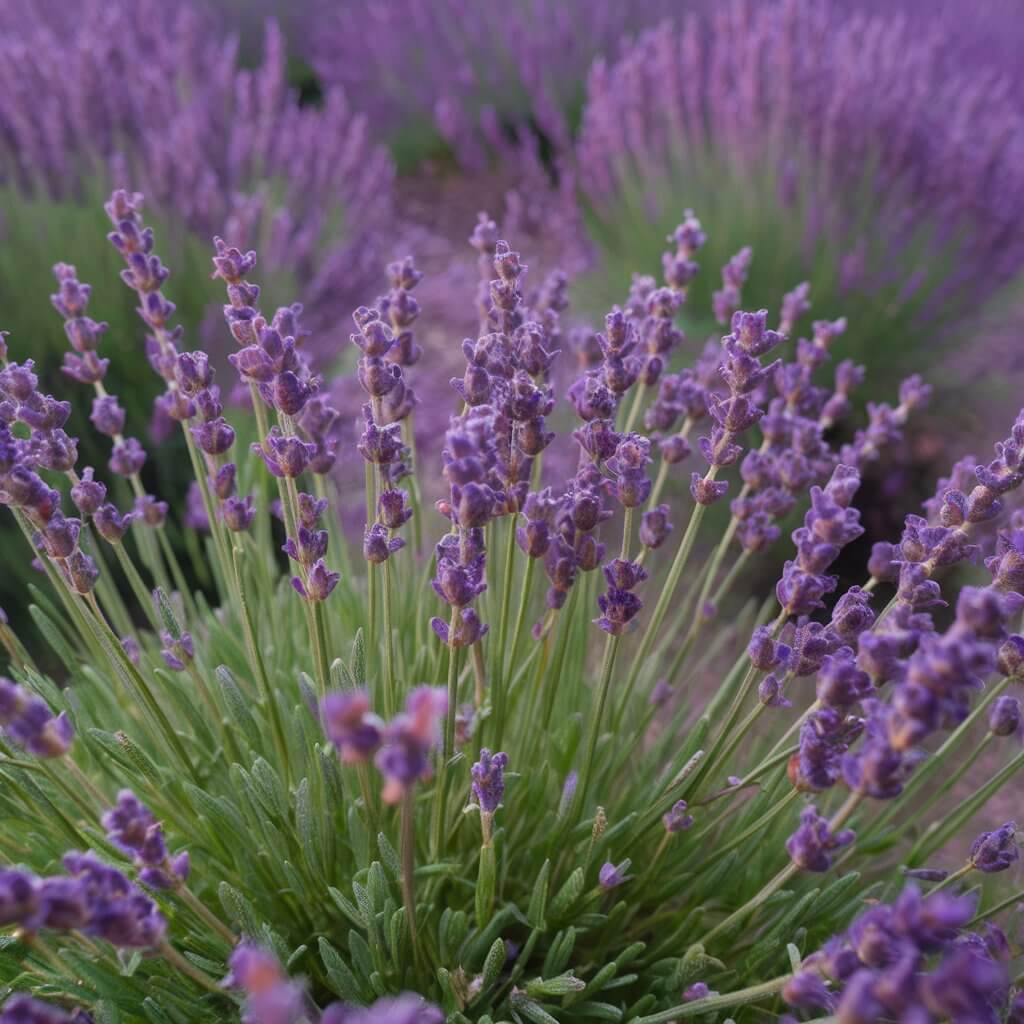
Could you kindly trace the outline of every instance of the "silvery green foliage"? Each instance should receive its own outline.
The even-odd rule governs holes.
[[[39,636],[0,629],[8,676],[0,684],[0,980],[11,992],[0,1020],[288,1024],[601,1021],[656,1024],[714,1013],[751,1021],[790,1012],[1001,1020],[1012,997],[1002,932],[978,929],[1013,901],[971,886],[1016,864],[1016,826],[995,823],[958,860],[953,841],[1024,762],[1006,736],[1021,717],[1005,691],[1024,671],[1022,534],[1005,507],[1022,480],[1023,419],[985,466],[958,465],[925,516],[909,515],[898,545],[876,544],[863,586],[841,587],[833,566],[861,529],[855,503],[861,468],[893,444],[929,389],[914,376],[837,450],[830,436],[861,376],[849,365],[831,381],[824,368],[842,325],[820,321],[802,335],[809,291],[790,292],[780,318],[742,310],[743,260],[733,265],[717,304],[731,306],[730,330],[681,370],[677,319],[705,239],[692,213],[671,237],[663,285],[641,279],[589,343],[561,414],[576,416],[577,470],[545,487],[541,469],[553,431],[563,289],[530,291],[522,259],[483,218],[473,239],[491,276],[480,296],[481,334],[467,345],[448,432],[432,452],[409,443],[410,385],[432,369],[413,358],[413,262],[392,264],[389,296],[355,312],[367,495],[364,542],[343,533],[329,476],[335,419],[297,339],[298,309],[262,315],[255,255],[217,239],[213,256],[238,371],[251,396],[255,452],[234,443],[209,361],[175,325],[174,284],[135,195],[118,191],[106,206],[125,284],[137,294],[151,360],[194,467],[207,532],[188,534],[196,559],[181,567],[163,531],[182,522],[186,497],[172,494],[166,523],[145,494],[127,532],[116,508],[100,519],[96,475],[79,469],[65,404],[48,395],[13,338],[3,344],[0,392],[0,495],[46,572],[23,596]],[[804,513],[775,589],[750,595],[744,574],[797,508]],[[998,757],[988,781],[954,792],[980,738]],[[955,596],[944,570],[984,554],[987,575]],[[63,266],[63,317],[84,317],[81,286]],[[445,493],[432,513],[422,496],[441,444]],[[944,594],[956,608],[947,627],[930,618]],[[50,483],[73,479],[72,506]],[[729,494],[729,519],[708,511]]]

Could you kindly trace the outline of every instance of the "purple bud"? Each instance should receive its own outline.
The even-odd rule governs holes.
[[[625,873],[629,869],[631,861],[627,859],[617,865],[611,862],[605,862],[599,870],[599,885],[606,890],[611,890],[623,884],[629,877]]]
[[[109,395],[97,396],[93,401],[90,419],[97,431],[105,435],[113,437],[122,433],[124,428],[126,415],[124,410],[119,404],[116,397]]]
[[[105,499],[106,493],[105,485],[93,479],[94,472],[92,467],[87,467],[82,471],[81,478],[71,487],[71,499],[78,511],[84,516],[89,516],[95,513]]]
[[[667,833],[674,834],[690,828],[694,821],[693,817],[687,813],[687,804],[685,800],[678,800],[662,818],[663,824]]]
[[[488,749],[482,748],[479,759],[471,768],[473,794],[482,814],[494,815],[500,803],[505,789],[504,772],[508,762],[507,754],[501,752],[492,755]]]
[[[998,736],[1008,736],[1019,732],[1022,720],[1020,704],[1017,698],[1010,696],[999,696],[993,704],[990,710],[988,720],[989,731]]]
[[[668,504],[661,504],[648,510],[643,514],[639,530],[639,539],[644,546],[651,549],[657,549],[663,544],[674,528],[669,518],[670,508]]]
[[[973,843],[970,850],[970,862],[976,869],[986,873],[993,873],[1005,870],[1019,859],[1019,851],[1016,841],[1016,826],[1014,822],[1008,822],[996,830],[982,833]]]

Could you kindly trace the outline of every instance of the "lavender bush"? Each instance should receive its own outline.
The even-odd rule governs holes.
[[[607,272],[595,280],[589,302],[597,307],[609,284],[632,270],[655,271],[660,247],[682,204],[699,207],[713,225],[705,273],[693,284],[702,311],[721,286],[714,269],[751,246],[754,260],[744,269],[748,304],[769,307],[797,280],[810,281],[818,316],[835,317],[848,307],[858,310],[858,329],[845,339],[844,350],[879,372],[907,373],[924,350],[955,338],[991,296],[1019,274],[1024,256],[1020,230],[1022,107],[1000,63],[979,59],[968,43],[976,34],[951,17],[914,19],[887,12],[869,16],[856,5],[789,0],[764,4],[730,0],[705,16],[696,15],[650,30],[616,61],[598,61],[591,74],[577,163],[591,230]],[[728,309],[717,308],[717,320],[728,324]]]
[[[303,349],[296,307],[264,308],[255,255],[216,238],[212,256],[237,372],[260,428],[249,457],[237,442],[206,352],[192,349],[172,306],[174,285],[136,194],[117,191],[105,206],[124,284],[135,296],[163,413],[179,423],[210,530],[203,549],[216,597],[189,588],[162,531],[184,512],[142,492],[130,511],[108,502],[101,469],[79,468],[67,401],[47,394],[11,336],[0,369],[0,494],[50,582],[24,596],[63,670],[46,677],[8,626],[0,626],[8,673],[0,681],[0,905],[3,1023],[93,1021],[288,1024],[601,1021],[655,1024],[698,1017],[994,1022],[1020,1019],[1019,947],[997,923],[1022,893],[993,886],[1018,864],[1016,825],[994,823],[958,855],[954,841],[1024,762],[1016,688],[1024,672],[1024,523],[1003,509],[1023,480],[1024,416],[988,463],[958,465],[925,515],[910,514],[898,541],[875,545],[861,585],[840,590],[830,567],[862,530],[854,503],[862,468],[898,437],[929,388],[915,376],[837,451],[831,441],[863,373],[849,362],[825,373],[840,323],[807,322],[804,288],[786,295],[781,318],[743,310],[740,285],[728,293],[729,329],[693,366],[671,374],[666,362],[683,339],[675,322],[703,257],[706,233],[692,214],[676,229],[663,280],[608,314],[590,365],[567,390],[579,463],[558,487],[539,486],[556,412],[553,380],[565,287],[540,289],[529,306],[522,259],[484,218],[472,238],[490,272],[479,337],[466,341],[448,431],[431,452],[409,447],[417,378],[428,373],[415,336],[419,274],[411,258],[389,266],[390,292],[353,314],[367,513],[361,545],[342,535],[331,480],[337,415]],[[55,298],[77,367],[103,360],[95,300],[71,266],[59,265]],[[736,583],[796,508],[804,512],[774,591],[750,596]],[[112,441],[110,471],[136,482],[140,448],[98,379],[96,424]],[[446,493],[433,513],[416,496],[440,455]],[[709,507],[732,500],[725,533],[699,539]],[[986,555],[976,581],[953,593],[943,576]],[[960,782],[981,751],[996,753],[982,784]],[[682,471],[692,499],[671,508],[664,484]]]
[[[151,210],[178,271],[177,305],[190,330],[216,326],[218,294],[207,269],[206,250],[210,235],[224,232],[247,244],[259,244],[276,278],[271,290],[304,303],[307,323],[323,338],[338,326],[378,269],[390,221],[391,164],[385,152],[369,142],[367,123],[337,90],[326,92],[321,107],[301,106],[286,81],[284,42],[274,22],[267,23],[257,68],[239,68],[236,43],[195,4],[81,2],[75,5],[74,31],[65,22],[63,4],[53,9],[11,1],[0,12],[0,213],[0,301],[11,310],[9,326],[34,337],[36,361],[48,370],[44,354],[60,353],[62,343],[44,312],[52,274],[40,254],[60,244],[67,260],[98,284],[111,330],[108,345],[122,345],[134,316],[132,299],[117,292],[111,253],[97,252],[92,240],[101,227],[102,196],[129,182],[145,187]],[[137,363],[124,370],[126,356],[114,361],[114,372],[136,373]]]
[[[614,55],[625,38],[671,14],[676,6],[668,0],[644,0],[643,4],[602,0],[585,4],[531,0],[481,0],[472,4],[402,0],[384,4],[361,0],[340,5],[326,0],[316,0],[308,16],[310,58],[323,81],[342,87],[358,107],[370,113],[376,126],[386,131],[400,166],[412,166],[448,147],[462,166],[479,169],[492,155],[510,150],[515,136],[523,144],[536,132],[557,148],[566,148],[579,117],[588,67],[596,55]]]

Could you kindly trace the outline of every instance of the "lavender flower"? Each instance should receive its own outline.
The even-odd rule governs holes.
[[[610,890],[618,887],[628,880],[626,873],[630,866],[631,860],[627,859],[617,865],[611,862],[604,863],[599,872],[599,883],[602,889]]]
[[[326,1009],[320,1019],[322,1024],[442,1024],[444,1016],[441,1010],[431,1004],[426,1003],[420,995],[404,994],[393,998],[387,997],[376,1000],[371,1006],[364,1008],[351,1007],[340,1003],[334,1003]]]
[[[39,697],[32,695],[5,677],[0,677],[0,727],[7,738],[36,757],[43,758],[61,757],[69,750],[74,734],[74,729],[65,711],[55,717],[45,702]]]
[[[172,888],[184,882],[189,873],[189,855],[184,851],[173,858],[169,857],[161,826],[147,807],[129,790],[120,790],[116,806],[103,814],[102,823],[107,832],[107,838],[124,853],[133,858],[139,870],[139,877],[145,884],[158,889]]]
[[[505,787],[504,772],[509,759],[505,753],[492,754],[490,750],[483,748],[480,752],[480,758],[472,767],[472,792],[482,815],[493,816],[501,802]]]
[[[381,744],[384,723],[370,711],[370,702],[365,690],[329,693],[321,703],[321,715],[327,735],[342,759],[349,763],[360,763],[369,760]]]
[[[855,837],[853,830],[845,829],[835,833],[830,830],[828,820],[818,814],[816,808],[808,806],[801,812],[800,827],[787,839],[786,848],[794,863],[803,869],[814,872],[828,871],[832,863],[831,855],[833,851],[851,843]]]
[[[970,851],[970,862],[973,867],[985,873],[992,873],[1005,870],[1019,859],[1019,850],[1016,840],[1017,829],[1014,822],[1008,822],[996,830],[982,833],[972,844]]]
[[[74,1016],[51,1004],[40,1001],[22,993],[15,993],[6,1000],[0,1013],[0,1024],[85,1024],[92,1018],[75,1011]]]
[[[405,710],[388,724],[383,733],[383,744],[376,754],[376,764],[386,780],[383,798],[390,803],[396,802],[420,779],[430,774],[428,755],[439,743],[441,738],[441,727],[447,708],[447,695],[444,689],[421,686],[412,690],[407,699]]]
[[[305,1015],[308,1005],[303,985],[288,979],[275,955],[262,947],[247,941],[236,946],[229,959],[229,973],[222,983],[225,987],[239,988],[246,994],[244,1020],[249,1024],[264,1024],[262,1022],[296,1020]]]
[[[688,829],[692,826],[694,819],[687,811],[687,804],[685,800],[678,800],[662,818],[663,824],[667,833],[672,834]]]

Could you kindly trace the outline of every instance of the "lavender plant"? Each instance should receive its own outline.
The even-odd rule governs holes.
[[[299,299],[304,303],[307,324],[323,339],[344,320],[376,270],[390,221],[391,164],[385,152],[368,140],[366,123],[336,90],[325,95],[322,107],[301,106],[285,80],[285,47],[273,23],[266,28],[261,57],[255,70],[239,68],[235,42],[193,4],[168,5],[147,1],[140,3],[76,3],[73,32],[64,5],[6,3],[0,12],[0,303],[10,311],[5,324],[21,339],[31,338],[36,370],[49,390],[59,390],[65,341],[46,304],[53,285],[51,253],[57,252],[93,285],[107,325],[103,346],[110,363],[107,383],[117,394],[141,437],[154,394],[133,332],[135,297],[117,282],[118,255],[93,244],[103,229],[102,202],[113,186],[135,181],[145,187],[164,250],[178,272],[175,299],[180,320],[220,360],[220,290],[208,272],[208,238],[223,232],[240,242],[259,243],[265,263],[274,269],[275,306]],[[182,486],[185,454],[180,445],[143,469],[149,483],[170,492]],[[93,444],[84,402],[76,402],[70,425],[91,464],[107,458],[103,445]],[[13,604],[25,577],[5,540],[0,603]],[[161,414],[149,425],[153,438],[173,437],[171,423]]]
[[[895,378],[913,370],[921,351],[964,336],[964,328],[994,294],[1020,273],[1024,251],[1019,230],[1021,106],[1000,63],[969,58],[973,27],[959,28],[964,15],[918,18],[900,17],[891,5],[872,15],[855,5],[787,0],[765,4],[737,1],[651,29],[616,60],[598,60],[591,73],[577,163],[590,229],[603,263],[586,301],[598,308],[610,284],[632,270],[655,273],[659,250],[682,205],[698,206],[715,227],[705,259],[706,272],[693,283],[699,310],[710,309],[719,266],[729,266],[731,278],[743,270],[748,305],[769,307],[798,280],[810,281],[817,316],[835,317],[848,308],[858,309],[859,331],[843,343],[850,355]],[[752,246],[753,261],[741,268],[730,260]],[[727,310],[715,307],[717,322],[728,325]]]
[[[924,516],[911,514],[898,541],[876,544],[862,584],[840,592],[832,563],[862,531],[854,504],[862,467],[892,443],[929,388],[915,376],[837,451],[831,439],[863,374],[842,363],[832,385],[821,380],[839,324],[818,321],[804,338],[805,290],[787,295],[781,319],[739,309],[693,367],[669,373],[667,355],[683,340],[675,324],[706,240],[693,214],[675,232],[663,284],[609,312],[593,361],[567,390],[579,462],[569,479],[544,487],[542,462],[554,436],[561,287],[525,301],[527,266],[484,218],[474,238],[491,267],[477,339],[464,342],[465,373],[452,381],[453,415],[439,451],[416,450],[407,424],[422,366],[414,331],[418,272],[411,258],[388,267],[391,291],[353,314],[366,484],[362,543],[343,535],[331,476],[337,418],[302,347],[296,306],[263,314],[256,256],[216,238],[212,257],[237,371],[260,435],[246,458],[227,419],[207,353],[190,349],[171,300],[174,283],[136,194],[117,191],[106,206],[124,283],[134,294],[164,413],[179,423],[209,529],[203,549],[217,598],[187,588],[173,550],[159,541],[164,507],[144,493],[132,512],[107,504],[95,467],[79,468],[67,401],[48,395],[10,338],[0,372],[0,494],[50,582],[25,597],[63,672],[43,675],[16,634],[0,625],[8,672],[0,681],[0,911],[3,1023],[93,1021],[294,1024],[603,1021],[656,1024],[696,1017],[943,1021],[1017,1021],[1022,1004],[1016,940],[996,923],[1023,894],[981,882],[1004,879],[1019,861],[1016,825],[996,822],[958,855],[957,840],[1022,765],[1017,687],[1024,671],[1024,525],[1002,508],[1024,480],[1024,416],[987,464],[957,466]],[[98,369],[89,291],[63,263],[55,298],[79,367]],[[736,581],[799,506],[804,515],[773,593],[745,596]],[[133,470],[138,458],[114,399],[99,391],[95,418],[113,440],[112,472]],[[440,455],[445,494],[432,513],[414,487]],[[985,553],[984,575],[955,594],[942,578]],[[708,509],[732,494],[726,530],[701,538]],[[664,501],[666,481],[685,472],[691,497],[677,508]],[[68,480],[77,516],[52,484]],[[980,783],[967,771],[979,759],[992,774]],[[122,576],[137,604],[110,583]],[[949,600],[948,624],[931,616]]]
[[[556,148],[566,148],[580,117],[587,71],[595,55],[613,56],[623,39],[673,13],[675,5],[664,0],[646,0],[641,4],[602,2],[586,4],[551,3],[546,0],[515,0],[506,4],[488,0],[469,5],[408,0],[382,5],[362,0],[342,6],[328,2],[315,2],[308,15],[310,58],[323,81],[342,87],[388,136],[399,165],[410,167],[448,147],[462,166],[479,169],[495,154],[511,151],[513,138],[525,144],[535,132]]]

